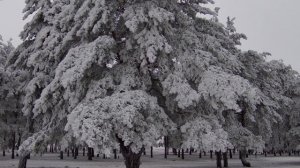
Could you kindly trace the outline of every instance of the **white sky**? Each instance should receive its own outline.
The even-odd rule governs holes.
[[[227,16],[236,17],[235,25],[238,31],[246,34],[249,40],[243,41],[242,48],[244,50],[252,49],[263,53],[264,51],[272,53],[271,59],[282,59],[287,64],[291,65],[296,70],[300,73],[300,55],[298,55],[298,50],[300,47],[300,18],[299,20],[300,13],[299,8],[300,4],[300,0],[221,0],[216,0],[216,6],[221,7],[220,14],[220,19],[224,24]],[[13,38],[13,44],[18,45],[21,41],[18,36],[25,23],[22,19],[22,10],[24,6],[24,0],[0,0],[0,34],[3,36],[4,40],[8,40],[9,38]]]

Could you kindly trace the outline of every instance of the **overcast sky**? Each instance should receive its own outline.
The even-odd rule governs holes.
[[[236,17],[235,25],[238,31],[246,34],[249,40],[243,41],[242,48],[244,50],[252,49],[261,52],[270,52],[272,55],[271,59],[282,59],[287,64],[291,65],[296,70],[300,73],[300,54],[298,54],[298,49],[300,49],[300,18],[299,20],[300,13],[299,8],[300,4],[300,0],[221,0],[216,0],[216,6],[221,7],[220,13],[220,21],[225,22],[227,16]],[[0,33],[5,40],[12,38],[15,45],[19,44],[21,41],[18,36],[25,23],[22,19],[22,10],[24,6],[24,0],[0,0]]]

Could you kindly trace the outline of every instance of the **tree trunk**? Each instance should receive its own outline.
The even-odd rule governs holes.
[[[60,159],[63,160],[63,151],[60,151]]]
[[[267,157],[267,152],[265,150],[264,153],[265,157]]]
[[[90,147],[88,147],[88,151],[87,156],[88,154],[88,160],[92,160],[92,151]]]
[[[79,150],[77,146],[75,149],[75,154],[77,158],[79,155]]]
[[[193,151],[191,147],[189,150],[189,155],[192,155],[192,151]]]
[[[19,164],[18,163],[18,168],[26,168],[27,164],[28,156],[30,154],[25,154],[27,155],[20,155]]]
[[[114,155],[114,159],[117,159],[117,150],[115,148],[113,151]]]
[[[172,148],[172,151],[174,155],[177,155],[177,149],[176,148]]]
[[[227,167],[228,167],[228,161],[227,152],[224,152],[223,154],[224,168]]]
[[[184,149],[182,149],[181,154],[182,159],[184,160],[185,159],[184,154]]]
[[[70,155],[70,151],[68,146],[67,151],[67,157],[71,156]]]
[[[76,156],[75,155],[75,151],[73,146],[72,148],[72,157]]]
[[[180,158],[181,154],[181,152],[179,148],[178,150],[178,158]]]
[[[214,151],[210,150],[210,157],[212,160],[213,156],[213,152]]]
[[[5,149],[3,149],[3,157],[5,157],[6,156]]]
[[[138,153],[134,153],[131,149],[130,146],[126,146],[124,145],[124,141],[121,139],[117,137],[118,140],[120,144],[120,149],[123,156],[125,160],[125,162],[126,168],[139,168],[141,163],[140,160],[141,156],[143,152],[144,148],[141,149]]]
[[[200,149],[199,154],[199,158],[202,158],[202,153]]]
[[[250,161],[249,163],[246,159],[247,150],[244,148],[240,150],[240,158],[242,163],[244,167],[251,167]]]
[[[222,168],[222,155],[221,151],[217,152],[216,153],[216,160],[217,168]]]
[[[18,150],[21,144],[21,138],[22,134],[21,133],[17,134],[19,135],[17,145],[17,150]]]
[[[85,147],[83,147],[83,156],[85,156]]]
[[[150,155],[152,159],[153,157],[153,146],[151,146],[150,151]]]
[[[164,158],[167,159],[167,153],[168,147],[167,136],[164,136],[164,143],[165,149]]]
[[[229,149],[230,159],[234,158],[233,157],[232,153],[232,149]]]
[[[16,139],[16,135],[14,131],[12,134],[12,151],[11,158],[14,159],[15,157],[15,149]]]
[[[75,147],[74,154],[74,159],[77,159],[78,153],[78,147]]]

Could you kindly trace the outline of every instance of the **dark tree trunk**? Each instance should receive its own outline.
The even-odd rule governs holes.
[[[54,153],[53,144],[51,144],[50,147],[50,153]]]
[[[15,149],[16,139],[16,135],[14,131],[12,134],[12,151],[11,158],[14,159],[15,157]]]
[[[229,149],[230,159],[232,159],[233,158],[232,151],[233,150]]]
[[[67,149],[67,157],[71,156],[70,155],[70,151],[68,147]]]
[[[63,151],[60,151],[60,159],[63,160]]]
[[[212,160],[213,156],[213,152],[214,151],[210,150],[210,157]]]
[[[228,161],[227,152],[224,152],[223,155],[224,168],[227,167],[228,167]]]
[[[267,157],[267,152],[265,150],[264,153],[265,157]]]
[[[58,149],[57,145],[57,142],[55,142],[54,147],[54,153],[57,153],[57,147]]]
[[[218,152],[216,152],[216,160],[217,168],[222,168],[222,152],[220,151]]]
[[[85,147],[83,147],[83,156],[85,156]]]
[[[47,144],[45,148],[45,151],[47,154],[48,150],[48,145],[50,144]]]
[[[200,149],[199,154],[199,158],[202,158],[202,153]]]
[[[150,155],[152,159],[153,157],[153,146],[151,146],[150,151]]]
[[[25,155],[20,155],[19,164],[18,163],[18,168],[26,168],[27,164],[28,156],[29,154]]]
[[[189,153],[189,155],[192,155],[192,150],[193,152],[192,148],[190,148]]]
[[[75,151],[73,146],[72,148],[72,157],[76,156],[75,155]]]
[[[244,148],[245,149],[241,149],[240,152],[240,159],[244,167],[251,167],[250,161],[249,163],[246,159],[247,150]]]
[[[5,157],[6,156],[5,149],[3,149],[3,157]]]
[[[164,136],[164,145],[165,149],[164,158],[167,159],[167,157],[168,151],[167,153],[168,147],[167,136]]]
[[[146,155],[146,149],[144,149],[143,155]]]
[[[21,144],[21,138],[22,134],[20,132],[18,135],[17,149],[18,150]]]
[[[117,150],[115,149],[113,150],[114,154],[114,159],[117,159]]]
[[[203,151],[204,156],[206,156],[206,151]]]
[[[181,154],[181,158],[184,160],[185,159],[184,154],[184,149],[182,149]]]
[[[106,159],[106,155],[104,153],[103,155],[103,159]]]
[[[79,155],[79,150],[77,146],[75,149],[75,154],[77,158]]]
[[[95,156],[94,148],[91,148],[91,151],[92,157],[96,157]]]
[[[88,160],[92,160],[92,148],[88,147],[87,156],[88,156]]]
[[[125,162],[126,168],[139,168],[141,163],[140,160],[141,156],[143,152],[144,148],[141,149],[138,153],[134,153],[131,149],[130,146],[126,146],[124,145],[124,141],[121,139],[117,137],[118,140],[120,144],[120,149],[123,156],[125,160]]]
[[[15,157],[15,147],[13,145],[12,148],[11,159],[14,159]]]
[[[167,135],[167,155],[169,155],[169,137]]]
[[[179,148],[178,150],[178,158],[180,158],[181,154],[181,152]]]
[[[17,145],[17,149],[16,147],[17,150],[18,151],[21,144],[21,133],[18,133],[18,138]],[[17,151],[16,156],[18,157],[19,155]]]
[[[77,159],[78,153],[78,147],[75,147],[74,152],[74,159]]]
[[[172,151],[174,155],[177,155],[177,149],[176,148],[172,148]]]

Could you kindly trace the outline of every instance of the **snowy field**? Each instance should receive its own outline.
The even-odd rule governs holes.
[[[95,157],[94,156],[93,161],[87,161],[87,157],[83,157],[81,153],[79,157],[76,161],[71,157],[67,157],[64,154],[64,160],[59,160],[58,154],[46,154],[42,156],[32,156],[30,160],[28,160],[28,164],[27,168],[125,168],[122,158],[116,159],[104,159],[100,156],[99,158]],[[215,159],[210,159],[208,155],[203,157],[199,159],[197,154],[195,153],[192,155],[185,154],[185,161],[173,155],[169,155],[168,159],[164,159],[162,154],[155,154],[153,159],[148,155],[142,157],[142,163],[141,168],[216,168]],[[258,157],[251,156],[247,159],[252,163],[252,167],[257,168],[300,168],[300,156],[292,156],[274,157],[270,156],[266,157],[259,155]],[[0,168],[13,168],[17,167],[18,159],[13,160],[9,159],[9,154],[4,158],[0,155]],[[240,162],[237,158],[239,156],[235,155],[233,159],[229,159],[229,168],[241,168],[242,166]]]

